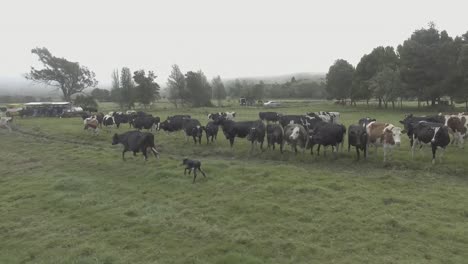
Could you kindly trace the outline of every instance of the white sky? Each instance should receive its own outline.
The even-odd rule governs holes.
[[[153,70],[159,76],[157,80],[160,84],[165,84],[172,64],[178,64],[183,71],[202,69],[209,78],[219,74],[223,78],[273,75],[297,72],[326,72],[335,59],[342,58],[355,65],[363,55],[379,45],[397,46],[410,36],[413,31],[426,26],[429,21],[434,21],[439,29],[445,29],[452,37],[468,32],[468,19],[466,15],[468,1],[447,0],[443,1],[398,0],[390,1],[315,1],[233,0],[152,1],[134,0],[121,1],[79,0],[75,1],[57,0],[1,0],[0,19],[0,79],[20,77],[29,70],[30,65],[37,65],[37,56],[31,54],[30,50],[35,47],[46,47],[56,56],[79,62],[94,71],[101,84],[109,83],[112,69],[128,66],[133,71],[138,69]]]

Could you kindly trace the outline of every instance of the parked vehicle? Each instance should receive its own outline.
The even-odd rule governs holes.
[[[281,103],[276,101],[268,101],[263,104],[266,107],[277,107],[281,106]]]

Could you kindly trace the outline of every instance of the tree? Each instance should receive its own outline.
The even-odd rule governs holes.
[[[135,87],[130,69],[126,67],[125,67],[121,69],[120,82],[120,86],[121,84],[120,93],[120,99],[122,103],[123,107],[130,108],[134,107],[135,99],[135,94],[134,87]]]
[[[353,81],[353,75],[355,70],[354,67],[345,60],[339,58],[329,69],[328,73],[326,75],[327,91],[329,98],[333,98],[339,100],[344,100],[350,97],[352,81]]]
[[[375,96],[379,99],[379,107],[381,107],[382,101],[387,109],[388,103],[392,101],[392,108],[396,108],[394,103],[399,96],[400,98],[402,85],[401,82],[400,75],[399,71],[386,67],[369,80],[369,87],[373,92]]]
[[[85,89],[89,87],[95,87],[98,82],[95,78],[95,73],[91,71],[86,67],[81,65],[77,62],[71,62],[63,58],[59,58],[52,55],[47,48],[34,48],[31,52],[37,55],[44,68],[42,69],[37,69],[32,66],[29,73],[25,75],[26,79],[58,88],[62,91],[64,100],[71,101],[71,95],[82,92]]]
[[[186,87],[189,94],[188,100],[190,101],[191,105],[195,107],[208,106],[212,106],[211,99],[211,87],[208,82],[206,77],[201,70],[197,72],[190,71],[186,73]]]
[[[96,111],[98,107],[98,105],[94,98],[91,96],[83,95],[79,95],[75,97],[74,102],[73,102],[75,106],[79,106],[83,108],[83,110],[88,111]]]
[[[251,94],[251,99],[257,100],[261,100],[264,96],[265,89],[265,85],[263,81],[261,81],[257,84],[253,85],[254,86],[250,89],[252,90],[250,94]]]
[[[119,75],[119,71],[120,70],[116,69],[112,72],[111,78],[112,78],[111,98],[111,100],[119,105],[120,109],[123,109],[124,107],[124,102],[122,98],[121,91],[120,80]]]
[[[457,61],[458,73],[458,82],[459,88],[456,94],[457,97],[459,102],[465,102],[465,107],[467,112],[468,110],[468,44],[464,44],[461,49],[459,57]],[[468,32],[466,35],[467,35],[468,38]]]
[[[385,68],[389,68],[395,70],[397,69],[399,63],[399,59],[393,48],[389,46],[386,47],[380,46],[374,49],[373,49],[371,53],[363,56],[358,64],[357,64],[355,73],[353,78],[353,82],[351,92],[351,100],[354,102],[358,100],[365,100],[368,104],[369,100],[376,95],[370,86],[370,80],[374,77]],[[378,104],[381,105],[381,99]]]
[[[154,101],[160,98],[159,93],[160,86],[154,81],[157,77],[152,71],[149,71],[147,77],[144,70],[134,71],[133,79],[137,85],[135,88],[135,99],[146,107]]]
[[[218,106],[221,106],[221,101],[225,99],[226,97],[226,91],[223,83],[220,76],[218,75],[217,77],[213,78],[212,82],[213,94],[213,98],[217,100],[218,102]]]
[[[101,102],[107,102],[111,101],[111,94],[109,90],[105,89],[96,88],[92,90],[91,95],[93,97]]]
[[[185,77],[183,73],[181,71],[178,65],[174,64],[176,65],[172,65],[172,70],[170,76],[168,77],[167,84],[169,91],[169,99],[175,106],[177,109],[177,105],[179,101],[182,105],[187,102],[186,101],[187,93],[186,88]]]
[[[454,50],[453,41],[445,31],[440,32],[436,29],[434,24],[430,23],[428,29],[424,29],[416,30],[403,44],[398,46],[398,51],[400,55],[401,69],[401,76],[403,81],[408,85],[408,89],[418,98],[418,107],[421,101],[426,100],[431,101],[433,106],[442,95],[447,94],[447,84],[452,78],[449,73],[454,71],[456,60],[456,50]]]

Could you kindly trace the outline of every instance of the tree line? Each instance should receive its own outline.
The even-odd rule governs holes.
[[[448,98],[447,102],[451,105],[455,103],[465,103],[468,110],[468,32],[461,36],[450,37],[445,30],[439,32],[434,23],[429,23],[428,27],[417,30],[395,50],[393,47],[376,47],[369,54],[365,54],[355,67],[345,60],[341,59],[336,60],[326,75],[326,90],[329,98],[339,100],[350,100],[353,105],[358,101],[364,101],[368,104],[371,99],[378,99],[379,107],[387,108],[390,103],[394,108],[396,103],[405,99],[418,100],[418,108],[422,102],[432,106],[443,104],[443,99]]]

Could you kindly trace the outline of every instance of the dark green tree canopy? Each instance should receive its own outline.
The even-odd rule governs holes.
[[[329,70],[326,76],[327,86],[327,91],[329,98],[333,98],[339,100],[350,98],[351,86],[352,84],[354,71],[355,71],[353,66],[345,60],[341,59],[337,59],[332,66],[330,66]]]
[[[133,79],[137,85],[135,88],[136,94],[136,101],[144,105],[145,107],[155,101],[155,100],[160,98],[159,93],[160,86],[154,80],[158,77],[151,71],[149,71],[147,76],[144,70],[134,71]]]
[[[98,105],[96,101],[92,96],[82,95],[77,95],[74,100],[73,102],[75,106],[79,106],[83,108],[83,110],[88,111],[92,111],[90,110],[96,111],[98,107]]]
[[[188,91],[190,95],[188,99],[192,105],[192,106],[196,107],[207,106],[212,106],[211,99],[212,92],[210,84],[208,82],[206,77],[202,71],[194,72],[190,71],[186,73],[186,86]]]
[[[95,78],[95,73],[91,71],[86,67],[81,65],[77,62],[71,62],[63,58],[59,58],[52,55],[47,48],[34,48],[31,52],[37,55],[39,60],[43,65],[44,69],[37,69],[32,66],[29,73],[25,77],[30,80],[52,86],[56,87],[62,91],[64,100],[71,101],[71,95],[82,92],[85,89],[89,87],[95,87],[98,82]]]

